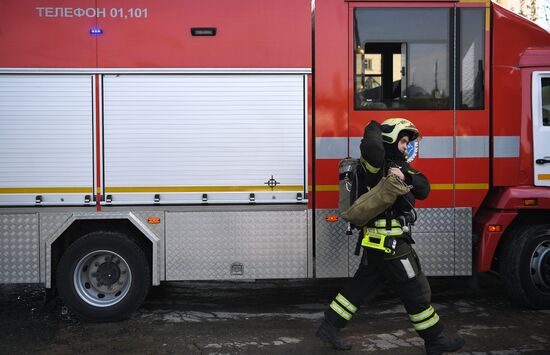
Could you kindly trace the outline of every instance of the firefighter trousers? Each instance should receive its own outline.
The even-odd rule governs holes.
[[[422,272],[418,258],[413,248],[406,244],[407,249],[406,253],[399,253],[400,256],[389,256],[382,252],[370,249],[366,249],[367,264],[362,262],[350,283],[341,290],[326,310],[325,317],[330,323],[339,328],[343,328],[364,302],[373,298],[381,290],[386,280],[397,293],[403,303],[412,324],[419,336],[426,340],[436,339],[443,331],[443,325],[431,304],[431,290],[426,277]]]

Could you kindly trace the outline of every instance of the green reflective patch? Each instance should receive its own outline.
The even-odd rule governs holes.
[[[343,296],[344,295],[339,294],[336,296],[336,300],[348,310],[352,313],[354,313],[357,311],[357,307],[354,305]]]
[[[439,317],[436,312],[433,317],[423,322],[419,323],[413,323],[415,330],[420,331],[425,330],[433,326],[439,321]]]
[[[409,317],[412,322],[418,322],[423,320],[427,318],[432,315],[433,312],[434,314],[434,310],[432,306],[429,307],[429,308],[417,314],[412,315],[410,314],[409,313]]]
[[[352,315],[346,311],[341,307],[334,301],[330,304],[330,308],[343,318],[348,321],[351,319]]]
[[[377,168],[368,163],[369,162],[362,158],[360,160],[361,162],[368,171],[374,174],[378,173],[380,170],[380,168]]]

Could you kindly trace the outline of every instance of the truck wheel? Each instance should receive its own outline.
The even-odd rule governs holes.
[[[151,281],[150,269],[148,261],[142,249],[126,236],[121,233],[99,231],[90,233],[75,241],[64,253],[58,265],[56,276],[56,283],[60,297],[67,307],[76,314],[86,320],[93,321],[115,321],[125,319],[142,304],[148,292]]]
[[[511,233],[503,251],[503,257],[500,262],[500,268],[507,291],[512,300],[516,302],[532,308],[546,308],[550,307],[550,225],[533,225],[518,228]]]

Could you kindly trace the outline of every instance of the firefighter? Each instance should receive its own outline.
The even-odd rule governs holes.
[[[419,131],[409,120],[398,118],[391,118],[380,124],[374,120],[365,127],[363,138],[360,145],[362,169],[358,169],[360,182],[359,194],[363,193],[377,184],[384,175],[395,175],[412,187],[410,192],[398,198],[394,204],[383,213],[369,222],[360,233],[363,254],[361,264],[349,284],[341,290],[326,310],[324,319],[316,334],[322,340],[329,343],[337,350],[349,350],[352,346],[340,337],[339,332],[358,310],[364,300],[372,297],[385,280],[395,289],[403,303],[413,327],[424,341],[427,354],[437,354],[456,351],[464,345],[464,339],[459,336],[450,337],[443,335],[443,324],[431,303],[431,290],[426,277],[422,272],[418,257],[411,245],[413,241],[410,234],[410,224],[415,220],[414,205],[415,199],[426,199],[430,191],[429,182],[424,175],[410,166],[406,160],[406,150],[409,142],[419,138]],[[385,245],[385,248],[372,248],[373,240]],[[393,243],[386,243],[389,239]]]

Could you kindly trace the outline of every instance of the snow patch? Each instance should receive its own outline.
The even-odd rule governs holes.
[[[530,336],[530,338],[540,343],[544,343],[545,344],[549,342],[550,341],[546,338],[539,336],[534,335]]]
[[[208,344],[204,347],[207,348],[214,348],[221,349],[222,347],[222,345],[218,344]]]
[[[414,347],[423,346],[424,343],[422,339],[417,336],[414,336],[406,338],[405,336],[408,334],[415,334],[412,332],[410,333],[404,330],[400,330],[390,334],[388,333],[369,335],[366,340],[361,341],[362,351],[375,352],[383,350],[387,350],[401,348],[409,348]]]
[[[204,346],[204,349],[238,349],[242,349],[251,347],[262,348],[268,346],[281,346],[289,344],[298,344],[303,340],[296,338],[284,337],[280,337],[270,342],[262,342],[260,343],[252,341],[253,342],[233,342],[215,343],[211,343]]]
[[[192,322],[215,321],[240,320],[246,320],[254,318],[277,318],[275,317],[290,319],[319,320],[323,318],[324,314],[323,312],[308,313],[250,313],[228,312],[214,312],[210,313],[191,311],[187,311],[183,312],[179,311],[157,311],[147,314],[142,314],[141,318],[149,319],[151,318],[160,320],[171,323]]]
[[[399,337],[400,337],[406,334],[406,331],[402,330],[398,330],[398,331],[392,333],[392,335]]]
[[[475,325],[467,325],[462,327],[458,331],[459,334],[463,335],[474,336],[479,336],[478,332],[484,330],[508,329],[516,328],[514,327],[516,326],[497,326]]]

